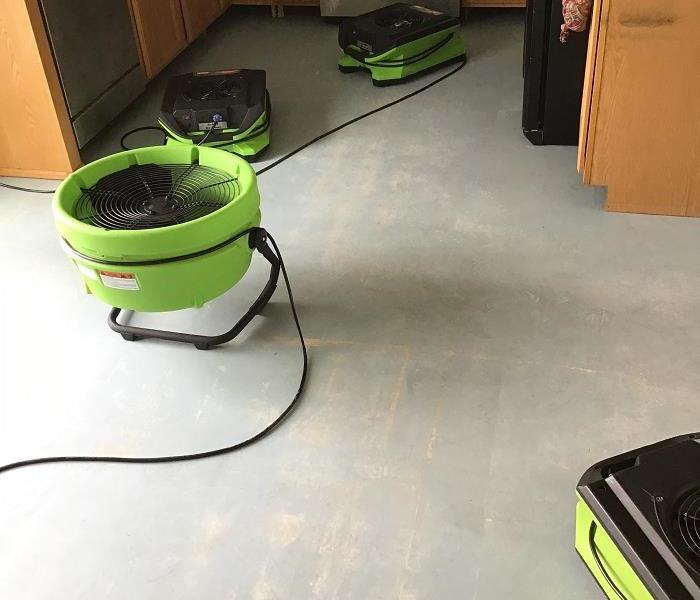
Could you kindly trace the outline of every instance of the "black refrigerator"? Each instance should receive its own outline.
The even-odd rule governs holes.
[[[527,138],[535,145],[577,145],[588,41],[588,29],[584,32],[570,32],[567,43],[563,44],[559,39],[561,27],[563,23],[562,0],[527,0],[524,58],[524,81],[523,130]]]

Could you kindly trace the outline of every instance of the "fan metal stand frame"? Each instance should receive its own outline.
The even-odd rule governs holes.
[[[154,329],[121,324],[117,320],[123,309],[115,307],[110,311],[108,318],[108,326],[128,341],[137,341],[141,339],[157,339],[192,344],[199,350],[208,350],[212,348],[229,342],[239,335],[242,331],[267,304],[276,290],[281,266],[280,260],[273,251],[267,241],[267,232],[260,228],[250,233],[249,244],[267,259],[271,266],[269,278],[261,293],[241,319],[228,331],[222,334],[210,336]]]

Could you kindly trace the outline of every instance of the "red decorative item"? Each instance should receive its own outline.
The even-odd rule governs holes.
[[[562,0],[562,10],[564,19],[564,23],[561,28],[560,40],[562,44],[567,42],[570,31],[581,32],[586,30],[592,9],[593,0]]]

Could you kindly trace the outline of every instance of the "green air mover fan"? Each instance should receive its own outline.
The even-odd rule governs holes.
[[[383,86],[401,82],[446,65],[466,61],[466,53],[464,44],[457,31],[460,24],[459,19],[421,6],[399,3],[343,21],[339,30],[339,44],[344,53],[339,62],[339,69],[343,72],[369,71],[375,85]]]
[[[166,132],[168,144],[204,145],[232,152],[254,162],[270,144],[271,103],[266,87],[266,71],[241,69],[224,71],[191,73],[174,77],[169,80],[161,107],[159,124]]]
[[[585,473],[578,486],[578,502],[576,512],[576,549],[606,595],[611,600],[697,600],[700,596],[700,442],[700,434],[690,434],[645,447],[598,463]]]
[[[265,231],[259,227],[261,218],[255,173],[247,162],[239,157],[216,149],[186,145],[173,145],[138,149],[119,153],[88,164],[69,176],[58,188],[53,203],[54,217],[66,251],[78,268],[88,292],[113,307],[109,320],[110,327],[128,340],[151,337],[194,344],[202,350],[232,340],[267,303],[275,290],[281,263],[268,245]],[[262,293],[251,308],[231,330],[219,336],[202,336],[134,327],[117,323],[120,310],[159,312],[198,307],[226,292],[244,276],[251,261],[253,249],[257,249],[271,264],[270,277]]]

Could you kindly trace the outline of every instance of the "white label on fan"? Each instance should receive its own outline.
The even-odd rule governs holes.
[[[99,271],[99,275],[102,282],[106,287],[123,290],[139,291],[140,288],[137,280],[135,274],[131,273],[117,272]]]
[[[76,262],[76,266],[83,276],[94,280],[98,280],[97,274],[95,270],[80,264]]]

